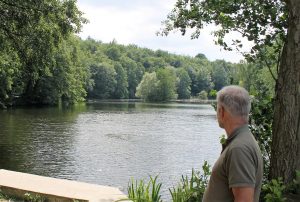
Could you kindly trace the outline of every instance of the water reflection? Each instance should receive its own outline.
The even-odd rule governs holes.
[[[82,106],[78,106],[75,108],[70,108],[66,109],[58,108],[41,108],[19,109],[3,111],[0,112],[0,125],[1,129],[0,134],[0,168],[49,176],[64,175],[65,164],[71,164],[73,156],[70,152],[73,147],[73,132],[69,129],[76,119],[78,114],[82,111]]]
[[[115,186],[126,192],[128,180],[132,177],[140,179],[159,174],[159,178],[164,184],[163,190],[167,195],[168,189],[179,181],[182,174],[189,174],[192,168],[200,169],[204,160],[208,160],[212,164],[220,153],[219,137],[223,132],[218,126],[216,121],[215,112],[211,106],[207,105],[185,104],[161,104],[106,102],[97,102],[69,108],[47,108],[19,109],[0,111],[0,168],[68,179],[78,180],[92,183]]]

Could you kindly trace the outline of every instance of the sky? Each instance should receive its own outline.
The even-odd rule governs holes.
[[[107,43],[116,40],[118,44],[128,45],[129,44],[134,44],[140,47],[154,50],[158,50],[158,49],[181,55],[195,56],[199,53],[205,54],[208,59],[212,61],[219,59],[223,59],[230,62],[238,62],[243,59],[243,56],[235,51],[224,51],[221,46],[215,45],[213,36],[209,33],[216,27],[210,26],[203,29],[199,38],[192,40],[190,38],[191,31],[187,32],[186,36],[182,36],[179,31],[175,32],[171,32],[168,36],[157,36],[156,33],[158,31],[163,27],[161,23],[162,21],[166,20],[168,14],[172,9],[176,1],[177,0],[78,0],[77,4],[80,10],[84,13],[84,17],[88,19],[90,23],[83,25],[82,32],[78,34],[82,39],[86,39],[89,36],[94,39]],[[249,48],[250,43],[244,40],[244,46]],[[230,33],[229,38],[238,36],[234,33]]]

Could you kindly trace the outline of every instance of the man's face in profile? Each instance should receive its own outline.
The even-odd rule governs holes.
[[[225,127],[223,125],[222,118],[221,113],[222,115],[222,110],[224,110],[224,109],[221,105],[217,104],[217,118],[220,129],[221,128]]]

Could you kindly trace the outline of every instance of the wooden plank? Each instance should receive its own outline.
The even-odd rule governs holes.
[[[12,189],[37,193],[44,195],[56,196],[62,198],[63,198],[92,201],[95,202],[114,201],[126,198],[126,196],[117,188],[86,183],[68,180],[59,179],[41,176],[11,171],[0,169],[0,187],[4,187]]]

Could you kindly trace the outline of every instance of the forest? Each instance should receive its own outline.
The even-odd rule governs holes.
[[[76,1],[53,1],[49,4],[45,1],[36,5],[33,1],[20,2],[0,1],[1,14],[0,47],[0,107],[4,108],[19,105],[56,105],[60,103],[72,104],[90,99],[129,99],[140,98],[147,101],[168,101],[176,99],[187,99],[194,97],[205,99],[214,99],[217,90],[228,84],[238,84],[250,89],[255,90],[256,81],[263,82],[269,92],[274,92],[274,84],[271,75],[276,75],[272,59],[266,67],[264,60],[250,63],[245,61],[235,64],[221,60],[209,61],[204,54],[200,53],[194,57],[177,55],[161,50],[152,50],[134,45],[120,45],[115,40],[109,43],[102,43],[91,38],[81,39],[77,36],[83,24],[88,22],[76,6]]]
[[[161,50],[152,50],[134,45],[121,45],[114,41],[110,43],[103,43],[90,38],[83,40],[73,34],[61,41],[48,56],[47,60],[40,64],[33,60],[41,58],[27,58],[31,60],[30,66],[18,55],[18,51],[7,45],[1,52],[1,70],[0,74],[1,80],[0,102],[2,107],[7,107],[17,105],[56,105],[60,103],[72,104],[89,99],[131,99],[140,98],[147,101],[168,101],[176,99],[187,99],[194,97],[201,99],[214,99],[216,92],[224,86],[231,84],[241,85],[253,91],[257,89],[254,85],[260,80],[271,94],[274,89],[274,82],[267,67],[260,63],[249,63],[242,61],[237,64],[227,62],[223,60],[209,61],[204,54],[199,53],[194,57],[177,55]],[[29,52],[30,57],[38,57],[33,47]]]

